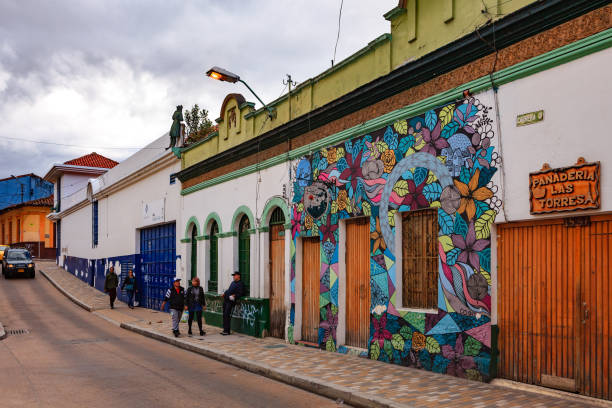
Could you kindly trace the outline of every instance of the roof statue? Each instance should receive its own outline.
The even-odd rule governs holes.
[[[183,106],[178,104],[175,111],[172,116],[173,122],[169,133],[170,137],[170,144],[166,150],[172,148],[176,147],[178,141],[181,135],[181,123],[184,119],[182,114]]]

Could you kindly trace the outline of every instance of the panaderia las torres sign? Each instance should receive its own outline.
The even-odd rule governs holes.
[[[563,168],[551,169],[546,163],[540,172],[530,173],[530,213],[535,214],[600,208],[600,162],[586,163],[583,158],[579,158],[576,165]]]

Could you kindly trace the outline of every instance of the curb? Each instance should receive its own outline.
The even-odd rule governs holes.
[[[128,323],[121,323],[120,327],[147,337],[170,344],[175,346],[240,368],[250,372],[270,378],[307,391],[333,399],[339,399],[351,406],[367,408],[373,407],[380,408],[397,408],[404,407],[408,405],[396,403],[387,399],[374,397],[342,386],[330,386],[325,382],[269,366],[269,365],[234,356],[224,352],[220,352],[196,346],[182,341],[168,335],[164,335],[151,330],[147,330]]]
[[[0,340],[2,340],[6,338],[7,336],[7,334],[4,328],[4,327],[0,321]]]
[[[75,297],[62,287],[45,272],[39,268],[39,273],[43,276],[56,288],[70,300],[82,308],[92,313],[95,309],[91,306],[86,304]]]
[[[491,380],[491,384],[496,386],[501,387],[528,392],[536,394],[549,396],[558,398],[569,402],[586,404],[585,406],[601,407],[608,408],[612,407],[612,402],[601,399],[590,397],[584,395],[576,394],[560,390],[534,385],[516,382],[515,381],[499,378]]]

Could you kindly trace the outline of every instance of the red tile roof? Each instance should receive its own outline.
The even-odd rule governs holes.
[[[28,206],[41,207],[53,207],[54,203],[54,194],[50,195],[50,196],[43,198],[32,200],[25,202],[14,204],[5,208],[0,210],[0,214],[10,211],[14,209]]]
[[[67,161],[63,164],[69,165],[73,165],[91,167],[106,168],[110,169],[114,167],[120,163],[113,160],[98,154],[95,152],[93,152],[84,156]]]

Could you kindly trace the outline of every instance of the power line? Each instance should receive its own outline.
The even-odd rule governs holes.
[[[334,64],[336,57],[336,53],[340,35],[341,23],[342,10],[343,6],[343,1],[345,0],[341,0],[340,8],[339,12],[338,23],[337,37],[334,49],[334,52],[332,62],[332,68]]]
[[[4,139],[9,140],[26,142],[30,143],[51,145],[67,147],[72,147],[89,149],[112,150],[157,150],[164,149],[164,147],[110,147],[94,146],[80,145],[61,143],[52,142],[18,138],[4,136],[0,136],[0,139]]]

